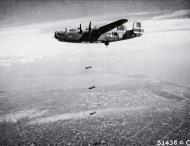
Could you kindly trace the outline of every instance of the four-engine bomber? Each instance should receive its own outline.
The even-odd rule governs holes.
[[[81,25],[81,23],[79,28],[72,28],[68,32],[66,28],[65,31],[56,31],[54,37],[58,40],[63,42],[80,43],[86,42],[89,43],[103,43],[107,46],[111,42],[124,40],[129,39],[136,37],[139,37],[143,35],[144,30],[141,23],[141,22],[134,21],[132,30],[127,30],[125,25],[123,24],[125,23],[129,20],[125,19],[121,19],[119,20],[100,27],[93,27],[91,26],[91,22],[89,23],[89,27],[84,30],[82,29]],[[113,29],[117,28],[116,29],[116,30]]]

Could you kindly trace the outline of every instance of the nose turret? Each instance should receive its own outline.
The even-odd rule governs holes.
[[[56,31],[54,34],[54,36],[57,40],[60,36],[60,33]]]
[[[54,37],[59,40],[64,39],[64,37],[66,33],[67,32],[59,31],[60,32],[56,31],[54,34]]]

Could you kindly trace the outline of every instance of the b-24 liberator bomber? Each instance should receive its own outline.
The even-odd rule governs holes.
[[[141,22],[135,21],[131,30],[127,30],[126,26],[123,24],[125,23],[129,20],[126,19],[121,19],[119,20],[100,27],[92,27],[90,21],[88,28],[87,27],[84,31],[83,28],[82,30],[81,23],[79,28],[73,28],[68,31],[66,27],[65,31],[56,31],[54,35],[54,37],[58,40],[62,42],[81,43],[103,43],[107,46],[111,42],[119,41],[133,38],[142,36],[144,31]]]

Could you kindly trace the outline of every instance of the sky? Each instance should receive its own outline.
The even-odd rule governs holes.
[[[119,1],[113,0],[110,1],[106,0],[49,0],[0,0],[0,18],[1,26],[26,24],[51,21],[60,20],[65,20],[86,17],[114,16],[121,18],[122,15],[128,18],[135,18],[133,17],[144,19],[150,18],[162,15],[171,15],[176,12],[181,10],[185,10],[185,12],[178,12],[181,14],[187,14],[186,17],[190,17],[190,11],[189,13],[190,5],[190,0],[117,0]]]
[[[48,75],[83,74],[84,66],[89,65],[95,66],[95,73],[102,73],[113,72],[118,74],[137,75],[144,75],[149,77],[158,78],[185,85],[190,86],[190,58],[189,54],[190,42],[190,0],[144,0],[108,1],[104,0],[100,1],[85,0],[77,1],[72,0],[68,1],[48,0],[5,0],[7,1],[0,0],[0,79],[6,80],[12,77],[16,79],[31,76],[35,77]],[[125,24],[132,26],[133,21],[137,20],[142,21],[145,30],[143,37],[111,43],[107,49],[103,44],[76,44],[59,42],[53,37],[55,31],[65,30],[65,27],[77,27],[81,23],[83,28],[89,24],[89,21],[92,21],[92,25],[109,23],[122,18],[126,18],[130,21]],[[4,82],[8,85],[10,83]]]

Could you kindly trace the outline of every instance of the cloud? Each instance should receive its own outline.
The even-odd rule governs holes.
[[[190,18],[190,9],[183,9],[185,10],[180,10],[173,12],[174,13],[164,15],[153,17],[153,20],[165,19],[169,19],[182,18]]]

